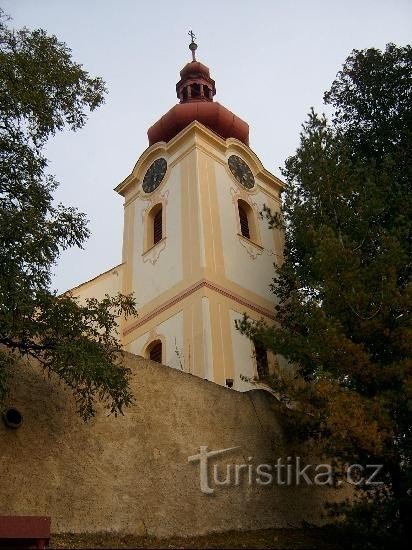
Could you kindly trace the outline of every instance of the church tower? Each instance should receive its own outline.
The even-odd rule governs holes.
[[[214,100],[216,89],[208,68],[195,58],[197,45],[191,37],[192,60],[183,67],[176,88],[178,102],[148,130],[149,146],[142,154],[128,177],[114,189],[124,198],[124,227],[122,264],[75,290],[78,295],[101,295],[106,292],[134,293],[139,315],[122,322],[120,328],[122,343],[125,350],[160,362],[166,365],[241,391],[251,388],[245,378],[260,378],[269,370],[274,359],[236,330],[235,321],[247,313],[249,317],[274,323],[274,297],[269,287],[274,275],[273,262],[282,252],[282,237],[279,231],[269,229],[266,221],[259,216],[265,204],[273,211],[279,211],[282,182],[266,170],[250,147],[248,124]]]

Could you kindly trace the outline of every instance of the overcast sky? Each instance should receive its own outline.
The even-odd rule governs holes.
[[[188,30],[193,29],[197,37],[199,60],[209,66],[217,88],[216,100],[248,122],[250,127],[250,145],[268,170],[279,176],[284,161],[297,148],[301,125],[311,107],[323,112],[322,97],[351,50],[372,47],[382,48],[390,41],[402,46],[412,41],[412,2],[408,0],[253,0],[154,1],[146,0],[0,0],[3,9],[13,18],[12,25],[16,27],[43,28],[69,45],[76,61],[81,63],[93,75],[99,75],[106,81],[109,92],[105,104],[91,115],[85,128],[75,133],[66,132],[52,139],[47,150],[51,171],[61,184],[56,197],[65,204],[75,206],[88,215],[92,235],[83,250],[72,250],[64,253],[55,269],[54,286],[60,291],[70,288],[120,263],[123,219],[122,199],[112,189],[129,174],[138,158],[147,146],[147,129],[177,102],[175,87],[181,67],[190,59]]]

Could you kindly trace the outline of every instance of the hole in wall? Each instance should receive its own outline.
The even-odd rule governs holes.
[[[23,419],[23,417],[19,410],[15,408],[9,408],[3,411],[3,420],[7,427],[9,427],[15,429],[20,427],[22,423]]]

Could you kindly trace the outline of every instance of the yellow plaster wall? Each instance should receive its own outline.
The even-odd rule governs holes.
[[[93,297],[100,300],[107,294],[112,297],[122,290],[122,283],[124,272],[124,265],[121,264],[80,285],[70,290],[71,293],[82,301],[86,298]]]
[[[127,269],[132,269],[132,288],[135,293],[137,303],[139,307],[143,307],[168,289],[182,280],[183,273],[182,238],[181,219],[182,219],[180,198],[181,190],[181,180],[180,167],[176,165],[169,169],[167,179],[158,191],[155,196],[148,198],[139,196],[134,201],[134,212],[133,245],[131,251],[131,257],[127,258]],[[152,207],[159,202],[163,202],[163,214],[164,238],[150,250],[146,250],[145,227],[147,220],[147,215]]]
[[[183,312],[177,308],[173,312],[169,312],[169,315],[160,316],[145,324],[135,333],[132,341],[128,343],[125,347],[129,352],[139,355],[145,356],[148,345],[156,339],[161,339],[163,347],[162,353],[163,355],[163,363],[170,367],[186,371],[185,364],[183,322]]]
[[[239,382],[240,372],[247,377],[253,370],[253,358],[239,356],[239,350],[251,344],[234,329],[234,311],[238,317],[247,312],[253,319],[263,317],[272,323],[274,312],[274,298],[269,289],[274,274],[273,262],[281,253],[281,234],[268,229],[266,222],[258,219],[264,203],[274,210],[279,209],[279,191],[282,183],[265,170],[253,151],[234,139],[225,141],[195,121],[168,143],[159,143],[147,149],[139,159],[130,175],[115,189],[125,197],[125,208],[122,277],[116,288],[126,293],[134,292],[139,313],[138,318],[131,318],[121,324],[123,345],[127,350],[140,354],[157,335],[164,343],[164,363],[199,376],[223,385],[232,378],[237,389],[248,389],[247,385]],[[250,194],[239,186],[228,169],[227,159],[232,154],[238,154],[249,164],[255,176],[256,185]],[[257,229],[255,245],[239,235],[237,204],[239,197],[247,201],[254,210]],[[164,180],[154,193],[146,195],[140,187],[147,168],[160,155],[167,159],[168,169]],[[160,201],[163,207],[163,240],[147,251],[147,213]],[[98,285],[85,286],[84,295],[93,295],[100,292]],[[113,286],[112,282],[101,283],[102,288]]]
[[[207,296],[202,296],[202,311],[203,333],[203,354],[204,374],[206,379],[211,381],[215,381],[214,369],[213,356],[213,350],[211,328],[210,301]]]
[[[218,195],[217,201],[222,230],[222,239],[221,244],[223,252],[226,277],[240,286],[268,300],[273,301],[273,295],[270,291],[269,286],[274,275],[273,266],[274,259],[273,254],[273,235],[266,222],[260,219],[259,214],[262,210],[267,198],[264,194],[258,191],[247,196],[254,213],[255,223],[258,229],[259,241],[256,246],[248,240],[239,236],[237,204],[237,200],[242,197],[238,192],[237,185],[229,175],[227,169],[216,162],[215,166],[217,183],[216,187]]]

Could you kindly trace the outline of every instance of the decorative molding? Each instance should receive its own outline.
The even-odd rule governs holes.
[[[147,251],[142,255],[144,264],[145,263],[149,262],[153,265],[155,265],[159,257],[161,252],[166,248],[166,237],[163,237],[160,241],[153,246]]]
[[[202,288],[207,288],[220,294],[274,321],[276,318],[273,312],[246,299],[212,282],[205,279],[202,279],[167,301],[163,304],[146,315],[123,332],[123,336],[126,336],[158,315],[188,297],[195,292]]]
[[[143,249],[144,251],[142,255],[144,264],[148,262],[155,266],[161,252],[166,248],[166,229],[167,225],[166,223],[167,209],[169,193],[169,188],[161,192],[157,189],[152,196],[143,199],[147,204],[146,208],[143,209],[141,214],[142,218],[143,234]],[[148,235],[149,227],[148,220],[149,214],[153,207],[158,204],[162,204],[162,233],[164,236],[159,242],[147,249],[149,239]]]
[[[254,260],[259,256],[263,254],[264,250],[261,246],[246,238],[242,235],[238,233],[238,236],[240,244],[244,247],[251,258],[253,260]]]
[[[232,199],[233,204],[237,207],[237,201],[240,199],[249,204],[254,211],[256,215],[259,215],[257,203],[253,200],[249,193],[239,185],[239,188],[230,187],[230,192]]]
[[[147,203],[147,207],[143,209],[142,214],[142,223],[144,224],[147,215],[154,205],[162,203],[163,207],[167,206],[168,202],[169,193],[169,189],[163,190],[162,194],[161,191],[162,185],[150,195],[141,197],[141,200]]]
[[[247,196],[246,192],[242,189],[241,190],[240,186],[235,188],[231,186],[230,189],[230,193],[232,197],[232,203],[237,206],[237,201],[240,199],[247,201]]]
[[[162,363],[160,364],[165,364],[166,341],[164,336],[157,332],[157,327],[155,326],[151,328],[145,343],[142,348],[142,353],[143,357],[149,359],[148,355],[149,355],[148,351],[153,342],[160,341],[162,345]]]
[[[209,145],[223,153],[235,151],[248,158],[255,166],[252,172],[272,188],[279,190],[285,186],[284,182],[264,168],[261,162],[253,150],[235,138],[223,139],[203,125],[197,121],[194,121],[186,127],[167,143],[161,142],[154,144],[143,152],[136,163],[131,174],[115,187],[115,191],[122,195],[126,193],[128,188],[132,185],[137,174],[144,170],[155,158],[161,154],[171,157],[178,148],[182,146],[183,142],[190,140],[193,133],[195,136],[195,148],[200,145],[199,141],[202,140]]]
[[[140,189],[138,189],[133,192],[131,192],[129,197],[128,197],[126,201],[126,198],[123,206],[125,208],[135,201],[141,194]],[[139,180],[136,180],[136,185],[139,185]]]
[[[230,187],[230,193],[232,198],[232,202],[235,210],[235,216],[240,244],[245,248],[249,255],[253,260],[264,252],[264,249],[261,245],[261,238],[260,225],[259,221],[260,217],[258,206],[247,191],[243,189],[239,187],[239,188]],[[249,205],[253,213],[253,218],[252,222],[255,235],[251,232],[252,237],[254,236],[255,240],[251,240],[246,238],[241,235],[241,231],[238,208],[238,200],[242,200]]]

